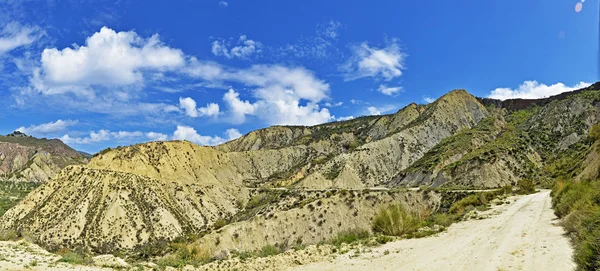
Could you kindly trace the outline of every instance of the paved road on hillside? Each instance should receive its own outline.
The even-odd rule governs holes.
[[[291,270],[494,270],[572,270],[576,267],[572,260],[572,250],[566,237],[564,237],[562,228],[556,225],[557,221],[551,207],[550,191],[545,190],[535,194],[513,198],[514,202],[509,205],[502,205],[495,209],[491,218],[480,220],[472,220],[454,224],[445,232],[433,237],[417,239],[402,240],[379,247],[368,253],[364,253],[354,259],[353,252],[342,255],[330,262],[319,262],[297,267]]]

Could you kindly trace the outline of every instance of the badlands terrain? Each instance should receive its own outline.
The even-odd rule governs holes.
[[[58,140],[35,139],[18,132],[0,138],[2,216],[0,227],[0,267],[6,270],[98,270],[102,268],[143,269],[228,270],[364,270],[370,268],[397,270],[438,270],[448,267],[453,270],[593,270],[600,268],[599,236],[600,202],[599,187],[600,83],[589,87],[539,100],[499,100],[476,98],[464,90],[454,90],[427,105],[410,104],[391,115],[371,116],[313,126],[275,126],[251,132],[239,138],[215,147],[200,146],[186,141],[152,142],[102,151],[90,157],[71,149]]]

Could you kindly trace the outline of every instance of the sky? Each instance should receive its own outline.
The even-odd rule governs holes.
[[[369,115],[393,113],[411,103],[428,104],[453,89],[465,89],[475,96],[501,99],[516,98],[540,98],[583,87],[598,81],[598,0],[408,1],[306,0],[302,1],[190,0],[172,1],[0,0],[0,135],[18,130],[37,137],[58,138],[78,150],[94,153],[106,148],[159,140],[188,140],[201,145],[217,145],[254,130],[274,125],[311,125]]]

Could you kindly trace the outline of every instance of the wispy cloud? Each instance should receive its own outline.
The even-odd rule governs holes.
[[[400,50],[397,40],[391,39],[384,48],[372,47],[366,42],[351,47],[352,55],[340,69],[344,73],[346,81],[350,81],[368,77],[389,81],[402,75],[402,71],[405,69],[404,62],[406,54]]]
[[[32,125],[28,127],[22,126],[15,130],[31,135],[42,136],[46,135],[65,131],[69,127],[74,125],[79,122],[76,120],[62,120],[60,119],[54,122],[45,123],[37,125]]]
[[[403,91],[403,88],[399,86],[397,87],[389,87],[385,85],[381,84],[378,89],[378,91],[385,95],[392,96],[397,94],[402,91]]]
[[[16,22],[9,22],[0,32],[0,54],[6,53],[19,47],[28,45],[34,42],[40,38],[44,33],[39,27],[25,26],[20,24]]]

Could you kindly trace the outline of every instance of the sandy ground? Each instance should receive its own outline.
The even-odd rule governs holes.
[[[0,242],[0,271],[11,270],[36,270],[43,271],[47,270],[52,271],[64,271],[69,270],[84,271],[108,271],[113,269],[88,266],[76,266],[66,263],[62,263],[56,262],[62,257],[48,252],[34,244],[22,240],[20,241],[4,241]]]
[[[546,190],[535,194],[519,197],[512,197],[511,204],[501,205],[491,211],[491,218],[480,220],[472,220],[454,224],[448,230],[433,237],[403,240],[386,244],[367,253],[356,254],[352,252],[340,256],[331,261],[313,263],[292,268],[290,270],[481,270],[572,270],[576,267],[572,260],[572,249],[560,226],[556,225],[558,221],[551,208],[550,191]]]

